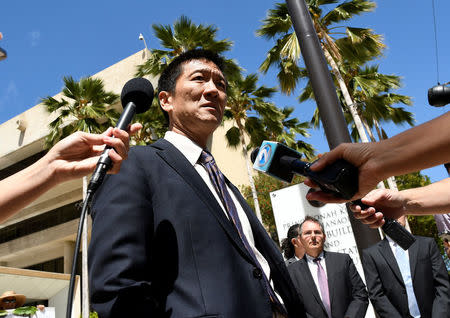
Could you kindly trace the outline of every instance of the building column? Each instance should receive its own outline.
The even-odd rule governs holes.
[[[71,241],[65,241],[64,244],[64,273],[69,274],[71,273],[72,269],[73,258],[74,254],[75,246],[75,242]]]

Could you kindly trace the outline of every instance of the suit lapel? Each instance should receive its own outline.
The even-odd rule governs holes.
[[[336,277],[336,270],[338,267],[334,260],[333,259],[333,255],[324,251],[324,255],[326,267],[328,285],[330,300],[330,304],[331,308],[332,308],[334,293],[334,287],[333,289],[334,284],[334,280]]]
[[[417,261],[419,249],[419,244],[417,239],[410,247],[408,250],[409,255],[409,259],[411,275],[411,278],[414,282],[414,277]]]
[[[390,247],[388,240],[385,238],[380,244],[378,248],[378,251],[388,264],[394,274],[402,285],[404,285],[403,279],[398,265],[395,257]]]
[[[199,197],[208,207],[210,211],[218,221],[237,248],[238,248],[248,261],[255,265],[253,260],[246,249],[233,225],[228,219],[220,206],[208,187],[195,169],[178,149],[169,142],[163,139],[161,139],[152,145],[155,148],[161,150],[156,153],[183,178],[187,184],[191,186]]]

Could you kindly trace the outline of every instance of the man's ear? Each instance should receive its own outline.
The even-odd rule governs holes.
[[[161,91],[158,95],[159,100],[161,108],[165,111],[169,113],[173,108],[172,103],[172,94],[166,91]]]
[[[297,239],[296,238],[292,238],[291,240],[291,244],[294,246],[295,246],[299,245],[297,243]]]

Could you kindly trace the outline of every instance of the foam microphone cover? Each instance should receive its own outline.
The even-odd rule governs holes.
[[[121,103],[124,108],[129,102],[133,102],[136,106],[136,113],[142,113],[148,110],[151,105],[153,100],[154,90],[152,85],[150,81],[144,78],[133,78],[127,82],[124,86],[122,90],[121,97]]]

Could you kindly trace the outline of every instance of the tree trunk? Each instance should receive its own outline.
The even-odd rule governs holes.
[[[84,219],[82,235],[82,248],[81,246],[82,252],[82,292],[82,318],[89,318],[89,311],[90,307],[89,300],[88,277],[88,260],[87,256],[88,246],[88,219],[89,215],[88,213]],[[83,200],[85,200],[87,191],[88,180],[86,175],[83,179]]]
[[[349,109],[362,142],[367,142],[369,141],[366,135],[361,119],[358,114],[357,110],[353,101],[349,93],[348,89],[342,76],[336,63],[325,47],[322,45],[323,52],[328,62],[332,69],[332,71],[336,78],[338,82],[340,89],[345,101],[346,105]]]
[[[375,118],[374,121],[374,122],[378,137],[378,140],[381,140],[379,141],[383,140],[382,132],[378,122]]]
[[[362,117],[360,117],[369,136],[369,137],[372,142],[376,142],[376,140],[375,136],[374,136],[372,131],[364,117],[360,116]]]
[[[324,46],[322,46],[323,51],[326,58],[332,69],[332,71],[336,78],[338,82],[341,91],[343,95],[348,108],[350,111],[354,121],[355,125],[360,136],[362,142],[369,142],[369,141],[365,132],[362,121],[358,113],[354,103],[348,91],[348,89],[336,63]],[[385,189],[383,181],[377,184],[377,188]]]
[[[252,166],[251,165],[244,136],[244,129],[240,121],[236,120],[237,125],[240,133],[240,139],[244,156],[245,158],[247,169],[248,176],[253,198],[256,216],[263,225],[262,217],[258,200],[256,188],[254,183]]]

